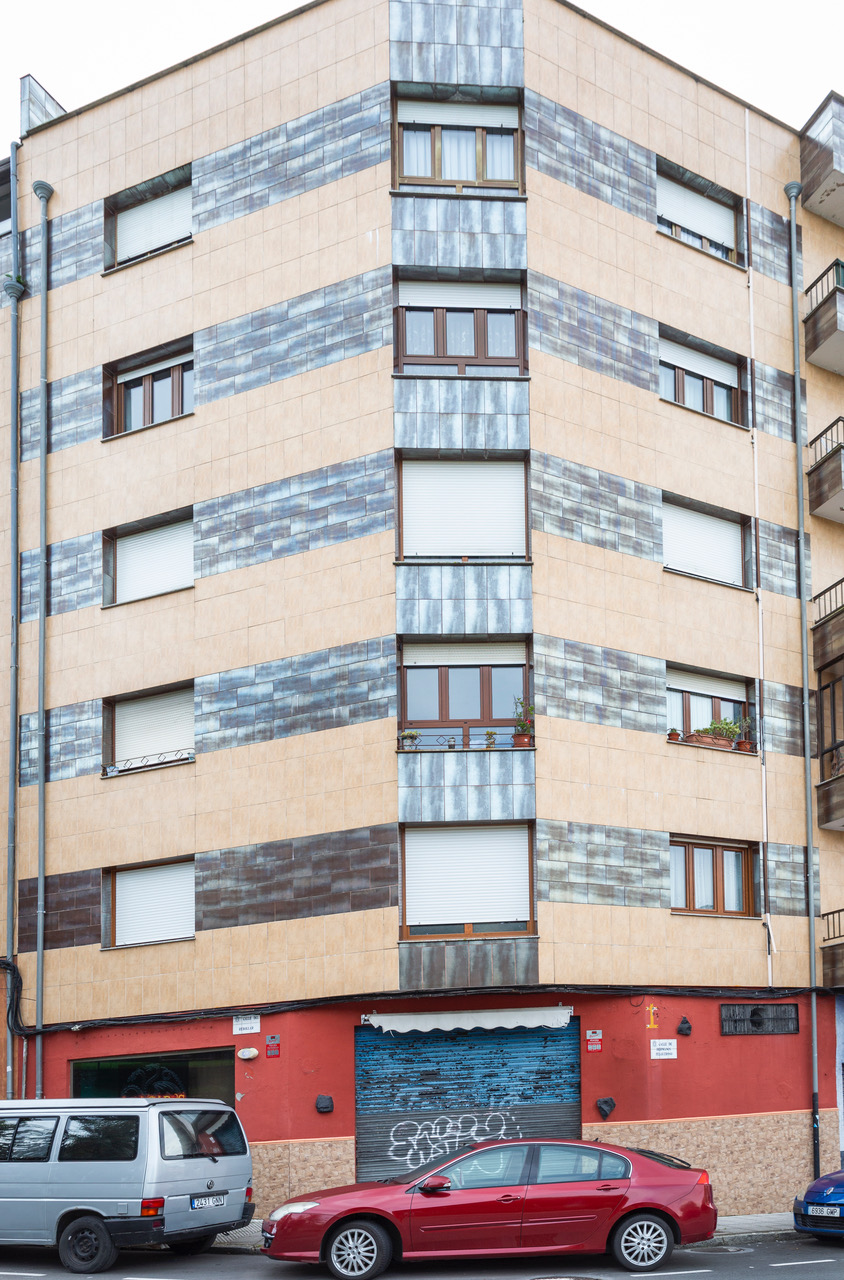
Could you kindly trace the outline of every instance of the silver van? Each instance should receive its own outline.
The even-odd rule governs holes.
[[[251,1155],[243,1129],[232,1108],[215,1099],[132,1099],[0,1101],[0,1244],[58,1245],[62,1265],[71,1272],[89,1274],[104,1271],[115,1262],[119,1247],[163,1242],[179,1255],[197,1253],[212,1244],[217,1233],[246,1226],[253,1216]]]

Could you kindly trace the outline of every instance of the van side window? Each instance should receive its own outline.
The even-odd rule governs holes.
[[[68,1120],[61,1140],[58,1161],[131,1161],[136,1158],[138,1150],[139,1120],[137,1116],[95,1116],[75,1116]]]
[[[244,1155],[247,1151],[246,1141],[236,1116],[233,1112],[216,1110],[199,1111],[179,1110],[160,1114],[160,1139],[162,1156],[166,1159],[187,1159],[205,1156]]]
[[[4,1118],[0,1130],[0,1159],[21,1162],[48,1161],[53,1138],[58,1122],[58,1116],[31,1116],[22,1118],[10,1117]]]

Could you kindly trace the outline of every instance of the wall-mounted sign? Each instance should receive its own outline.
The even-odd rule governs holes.
[[[651,1059],[677,1059],[677,1039],[650,1039],[650,1055]]]
[[[602,1052],[602,1040],[587,1040],[587,1052]]]
[[[599,1030],[586,1030],[586,1040],[602,1040],[602,1030],[598,1029]]]
[[[257,1014],[249,1015],[234,1015],[232,1021],[232,1031],[234,1035],[253,1034],[260,1032],[261,1026],[261,1017]]]
[[[266,1048],[266,1058],[280,1058],[280,1044],[276,1043],[275,1044],[267,1043]]]

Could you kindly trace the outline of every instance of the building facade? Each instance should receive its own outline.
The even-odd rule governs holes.
[[[812,1040],[817,1044],[820,1165],[840,1164],[844,1012],[836,1007],[844,901],[842,465],[844,103],[831,94],[801,134],[560,1],[323,0],[87,107],[68,113],[27,76],[3,257],[4,510],[11,510],[0,618],[19,661],[13,742],[9,953],[24,978],[9,1088],[17,1095],[208,1094],[235,1102],[254,1148],[258,1210],[309,1187],[409,1169],[474,1137],[554,1134],[664,1149],[709,1168],[721,1212],[782,1211],[812,1174]],[[795,405],[792,267],[806,324]],[[802,181],[795,256],[784,184]],[[803,635],[808,645],[811,736],[804,742]],[[806,485],[805,540],[799,538],[797,471]]]

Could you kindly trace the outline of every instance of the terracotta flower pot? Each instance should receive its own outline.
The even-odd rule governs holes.
[[[755,753],[755,745],[752,740],[738,739],[735,743],[736,750],[747,753]]]
[[[518,733],[514,732],[512,736],[512,743],[513,747],[530,747],[532,735],[529,733]]]
[[[677,731],[672,731],[668,733],[668,740],[673,742],[677,742],[681,741],[682,735]]]
[[[728,750],[732,748],[732,740],[728,738],[697,732],[693,732],[684,736],[684,741],[688,743]]]

